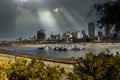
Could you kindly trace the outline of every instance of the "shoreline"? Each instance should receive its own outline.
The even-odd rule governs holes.
[[[20,58],[25,56],[27,59],[31,59],[33,58],[42,60],[45,64],[49,66],[50,64],[50,66],[54,66],[59,65],[60,67],[64,67],[67,72],[72,72],[73,68],[73,65],[71,64],[75,63],[75,60],[72,58],[63,58],[48,56],[42,56],[38,55],[40,56],[37,55],[37,56],[30,54],[18,53],[14,51],[4,50],[5,49],[0,49],[0,57],[2,56],[6,59],[12,60],[14,61],[17,56],[17,58],[21,57]],[[112,48],[116,48],[120,49],[120,43],[113,43],[115,44],[109,43],[85,43],[87,44],[83,46],[85,47],[86,48],[96,49],[103,48],[108,48],[108,49]],[[30,48],[34,48],[32,47],[37,48],[48,45],[49,46],[54,46],[54,47],[56,46],[69,45],[69,44],[14,44],[8,47],[17,47]],[[82,46],[84,45],[82,43],[78,43],[74,44],[70,44],[73,45]]]
[[[60,58],[48,56],[36,56],[28,54],[19,53],[15,53],[11,51],[3,50],[5,49],[0,49],[0,58],[2,58],[4,60],[9,60],[13,62],[14,62],[16,58],[19,58],[26,57],[28,61],[32,61],[30,60],[34,58],[42,61],[43,61],[46,66],[52,66],[50,67],[59,66],[62,68],[64,68],[64,70],[68,73],[69,72],[73,72],[73,63],[75,63],[75,60],[72,58]]]
[[[82,43],[78,43],[72,44],[74,43],[70,44],[61,44],[55,43],[57,44],[12,44],[12,47],[19,47],[32,48],[37,48],[45,46],[54,47],[56,47],[64,45],[68,45],[69,46],[70,45],[75,46],[76,45],[80,47],[90,48],[94,48],[92,49],[97,48],[95,49],[104,48],[108,49],[115,48],[120,49],[120,43],[85,43],[85,45]]]
[[[33,59],[31,58],[39,59],[45,61],[47,61],[59,63],[69,64],[73,64],[75,62],[73,58],[62,58],[50,56],[48,56],[38,55],[40,56],[36,55],[28,54],[20,53],[12,51],[1,49],[0,50],[0,54],[4,54],[13,56],[18,57],[24,57],[24,56],[28,58],[29,58]]]

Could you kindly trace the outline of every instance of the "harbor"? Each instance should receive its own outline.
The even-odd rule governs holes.
[[[113,54],[117,52],[115,51],[120,51],[120,43],[113,43],[115,44],[109,43],[93,43],[95,44],[90,43],[86,43],[85,47],[82,43],[80,44],[70,44],[74,46],[73,47],[76,45],[79,47],[83,47],[86,49],[82,50],[75,50],[61,51],[57,51],[56,49],[56,51],[50,48],[53,47],[60,47],[64,45],[71,45],[69,44],[15,44],[11,46],[5,47],[7,46],[3,47],[0,47],[3,49],[13,51],[15,53],[20,53],[28,55],[41,56],[57,57],[58,58],[72,58],[72,57],[76,58],[81,57],[85,57],[86,54],[90,52],[96,53],[95,54],[106,50],[106,49],[110,50],[111,54]],[[38,48],[44,47],[46,46],[47,46],[51,47],[47,49],[40,49]]]

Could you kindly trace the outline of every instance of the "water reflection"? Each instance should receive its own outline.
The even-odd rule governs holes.
[[[96,54],[97,54],[102,51],[105,51],[105,49],[92,49],[94,50],[89,49],[78,51],[68,51],[64,52],[66,51],[61,51],[47,50],[40,50],[37,48],[29,48],[15,47],[1,47],[4,49],[13,51],[22,53],[27,54],[38,55],[51,56],[65,58],[77,57],[75,58],[80,57],[84,57],[86,54],[87,53],[92,51],[93,52]],[[110,49],[110,52],[114,54],[116,51],[120,52],[120,49]]]

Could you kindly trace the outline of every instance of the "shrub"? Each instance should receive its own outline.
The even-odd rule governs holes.
[[[16,62],[14,63],[10,61],[7,61],[0,59],[0,80],[59,80],[65,72],[64,69],[59,67],[60,66],[55,66],[53,67],[47,66],[40,60],[33,59],[32,61],[28,62],[26,58],[18,58],[14,61]]]
[[[73,73],[69,73],[68,76],[69,79],[72,80],[120,80],[120,56],[119,52],[115,52],[117,53],[115,55],[111,54],[107,54],[110,52],[107,50],[104,52],[102,52],[97,55],[93,55],[93,53],[88,53],[85,58],[80,58],[76,59],[76,63],[74,64],[74,68]]]

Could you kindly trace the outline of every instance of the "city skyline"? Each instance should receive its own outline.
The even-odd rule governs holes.
[[[54,33],[62,33],[68,31],[76,31],[87,30],[88,24],[89,20],[95,20],[96,18],[97,17],[87,18],[86,16],[89,11],[91,6],[98,1],[92,0],[75,0],[77,1],[69,0],[62,0],[58,1],[54,0],[10,0],[12,1],[6,0],[1,0],[0,3],[0,39],[11,39],[21,37],[28,37],[33,36],[36,32],[38,30],[43,28],[47,30],[48,30],[49,33],[53,32]]]

